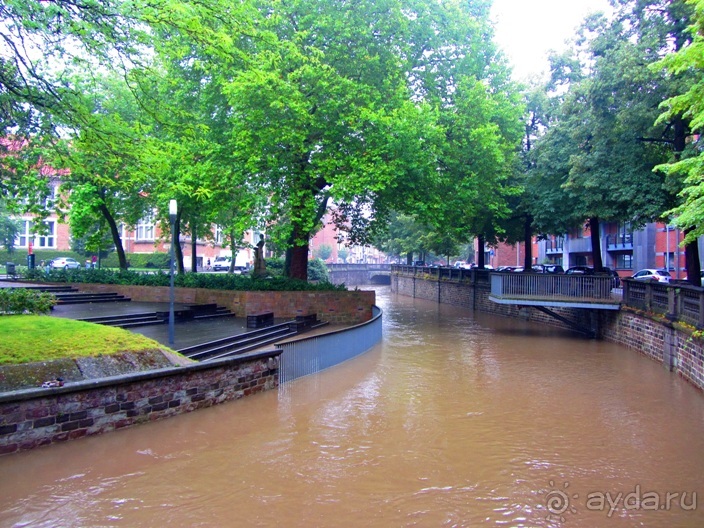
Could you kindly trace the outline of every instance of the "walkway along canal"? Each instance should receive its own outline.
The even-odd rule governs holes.
[[[400,295],[378,288],[377,303],[383,310],[383,340],[368,353],[316,375],[305,377],[251,397],[170,419],[47,448],[0,457],[0,526],[267,526],[308,527],[471,526],[484,525],[556,527],[703,527],[704,507],[700,506],[704,468],[704,399],[700,391],[634,351],[609,342],[585,339],[565,330]]]

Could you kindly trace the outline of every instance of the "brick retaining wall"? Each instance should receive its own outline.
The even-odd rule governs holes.
[[[46,389],[39,388],[0,394],[0,455],[31,449],[41,446],[98,434],[195,410],[279,387],[279,351],[267,351],[186,366],[145,372],[70,384],[60,388]]]
[[[175,298],[177,303],[200,304],[214,303],[227,308],[241,318],[252,312],[273,311],[276,318],[293,318],[298,315],[316,313],[319,319],[334,324],[359,324],[372,319],[372,307],[375,303],[375,292],[355,290],[349,291],[236,291],[195,288],[174,288]],[[154,302],[169,302],[170,287],[155,287],[97,284],[82,284],[74,285],[81,291],[90,293],[115,292],[137,301]]]

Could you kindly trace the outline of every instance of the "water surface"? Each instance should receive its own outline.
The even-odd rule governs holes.
[[[645,357],[616,345],[588,340],[560,330],[395,295],[381,287],[377,298],[384,311],[384,341],[360,358],[270,392],[187,415],[110,434],[0,458],[0,526],[239,526],[336,527],[445,526],[704,527],[704,509],[695,502],[692,492],[704,493],[704,399],[700,392]]]

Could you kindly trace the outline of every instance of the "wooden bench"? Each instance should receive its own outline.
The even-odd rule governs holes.
[[[268,326],[273,325],[274,321],[274,313],[270,311],[265,312],[261,312],[249,314],[247,316],[247,328],[258,328],[264,326]]]
[[[313,313],[314,314],[297,315],[294,322],[289,323],[289,328],[298,332],[304,331],[306,329],[314,325],[318,322],[317,318],[317,314]]]

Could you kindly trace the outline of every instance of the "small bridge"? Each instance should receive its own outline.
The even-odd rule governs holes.
[[[620,310],[620,297],[612,293],[613,278],[609,276],[559,275],[527,273],[492,273],[490,300],[496,303],[533,307],[583,333],[594,336],[596,331],[593,323],[590,328],[586,328],[554,312],[551,308],[563,308],[592,310]]]
[[[390,284],[391,264],[329,264],[327,265],[330,276],[330,280],[334,284],[359,285],[368,284]]]

